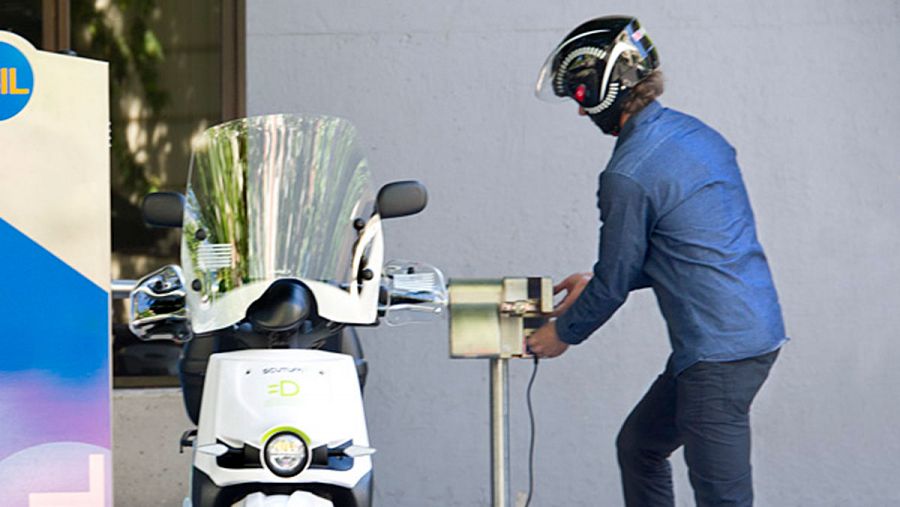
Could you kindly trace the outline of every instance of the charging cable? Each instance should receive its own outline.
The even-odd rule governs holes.
[[[538,369],[539,359],[537,355],[533,355],[533,370],[527,387],[526,396],[527,405],[530,423],[530,439],[528,465],[529,483],[527,499],[526,498],[525,507],[529,507],[532,498],[534,486],[534,459],[535,437],[535,422],[532,401],[532,389]]]

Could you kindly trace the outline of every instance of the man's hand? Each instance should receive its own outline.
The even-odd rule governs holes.
[[[577,299],[593,276],[589,271],[585,273],[576,273],[571,275],[554,287],[554,295],[558,294],[563,291],[567,292],[564,298],[559,304],[555,306],[552,316],[556,317],[562,315]]]
[[[567,343],[561,341],[556,333],[555,321],[550,321],[534,332],[527,340],[528,346],[532,353],[541,358],[550,358],[558,356],[565,352],[569,346]]]

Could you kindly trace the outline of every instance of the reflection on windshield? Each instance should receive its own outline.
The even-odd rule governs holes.
[[[373,212],[374,193],[366,162],[357,144],[355,130],[350,123],[337,118],[274,115],[237,120],[209,129],[195,149],[187,194],[182,261],[189,284],[198,279],[203,303],[210,304],[245,285],[288,277],[328,282],[345,286],[350,281],[353,249],[358,237],[354,219],[368,220]]]

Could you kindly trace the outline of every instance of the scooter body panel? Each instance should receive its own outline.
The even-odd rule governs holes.
[[[362,399],[354,359],[349,355],[313,350],[269,349],[211,354],[205,383],[195,450],[211,444],[222,443],[232,448],[253,447],[262,451],[266,435],[287,427],[308,437],[312,447],[331,442],[341,442],[352,439],[355,445],[369,446]],[[253,468],[227,468],[220,466],[215,455],[195,451],[194,466],[220,487],[251,483],[264,483],[276,485],[319,483],[351,489],[372,470],[371,457],[365,456],[356,458],[348,470],[309,468],[294,477],[285,478],[275,475],[264,465]]]

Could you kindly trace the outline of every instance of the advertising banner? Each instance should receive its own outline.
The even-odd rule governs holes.
[[[1,505],[13,507],[99,507],[111,505],[110,356],[110,314],[109,117],[107,65],[103,62],[39,51],[17,35],[0,31],[0,281],[0,500]]]

